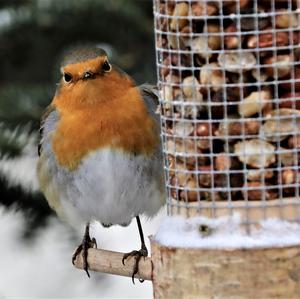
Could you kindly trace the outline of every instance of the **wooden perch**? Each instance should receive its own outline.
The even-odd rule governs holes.
[[[125,265],[122,264],[122,260],[124,253],[110,251],[98,249],[92,249],[92,248],[88,250],[88,262],[90,270],[100,272],[124,276],[131,277],[132,275],[134,264],[134,258],[129,258],[125,261]],[[142,258],[139,263],[139,272],[134,276],[138,279],[148,280],[152,280],[152,262],[150,256],[144,259]],[[83,269],[83,261],[82,256],[80,253],[75,260],[75,266],[79,269]]]

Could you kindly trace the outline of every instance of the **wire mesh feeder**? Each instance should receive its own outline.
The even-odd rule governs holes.
[[[177,214],[213,216],[232,215],[236,210],[242,214],[242,223],[248,226],[270,217],[275,217],[291,221],[300,221],[300,200],[299,196],[300,130],[300,1],[288,0],[276,0],[266,1],[248,0],[182,1],[154,0],[154,7],[158,78],[160,91],[163,149],[164,153],[169,215]]]

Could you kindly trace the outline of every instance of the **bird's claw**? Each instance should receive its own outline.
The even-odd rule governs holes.
[[[82,250],[82,246],[83,247],[81,243],[76,249],[72,256],[72,264],[75,265],[75,261],[77,257]]]
[[[87,263],[88,249],[91,248],[97,248],[97,243],[95,238],[90,238],[89,234],[85,234],[83,238],[82,242],[76,249],[72,257],[72,262],[74,266],[75,262],[75,261],[78,255],[82,252],[83,262],[83,268],[89,278],[90,278],[90,275],[88,269],[88,261]]]
[[[139,250],[135,250],[131,252],[127,253],[124,254],[122,260],[123,265],[125,265],[125,261],[127,258],[134,257],[135,259],[134,266],[133,270],[132,279],[133,284],[135,284],[134,279],[135,275],[138,273],[139,269],[139,262],[142,257],[144,257],[144,258],[148,256],[148,251],[145,245],[143,244],[141,249]],[[145,281],[144,280],[139,278],[139,280],[141,283]]]

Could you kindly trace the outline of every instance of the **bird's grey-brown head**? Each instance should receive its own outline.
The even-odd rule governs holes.
[[[62,67],[67,66],[65,65],[75,64],[84,61],[88,60],[93,59],[100,56],[105,57],[107,57],[107,53],[102,49],[94,46],[95,47],[83,46],[85,47],[80,46],[82,47],[73,48],[73,49],[66,52],[62,61],[61,66]]]
[[[85,81],[89,79],[94,79],[100,76],[107,74],[112,70],[112,65],[108,62],[108,58],[106,53],[103,49],[95,47],[89,47],[78,47],[73,49],[65,54],[61,64],[61,71],[64,85],[65,84],[71,85],[81,80]]]

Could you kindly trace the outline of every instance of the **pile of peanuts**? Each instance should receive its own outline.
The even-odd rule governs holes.
[[[296,196],[299,192],[300,174],[299,170],[300,156],[300,66],[300,3],[294,0],[254,1],[250,0],[176,1],[156,0],[156,41],[159,64],[159,81],[160,85],[164,147],[167,158],[167,185],[172,198],[191,202],[201,200],[270,200],[279,198]]]

